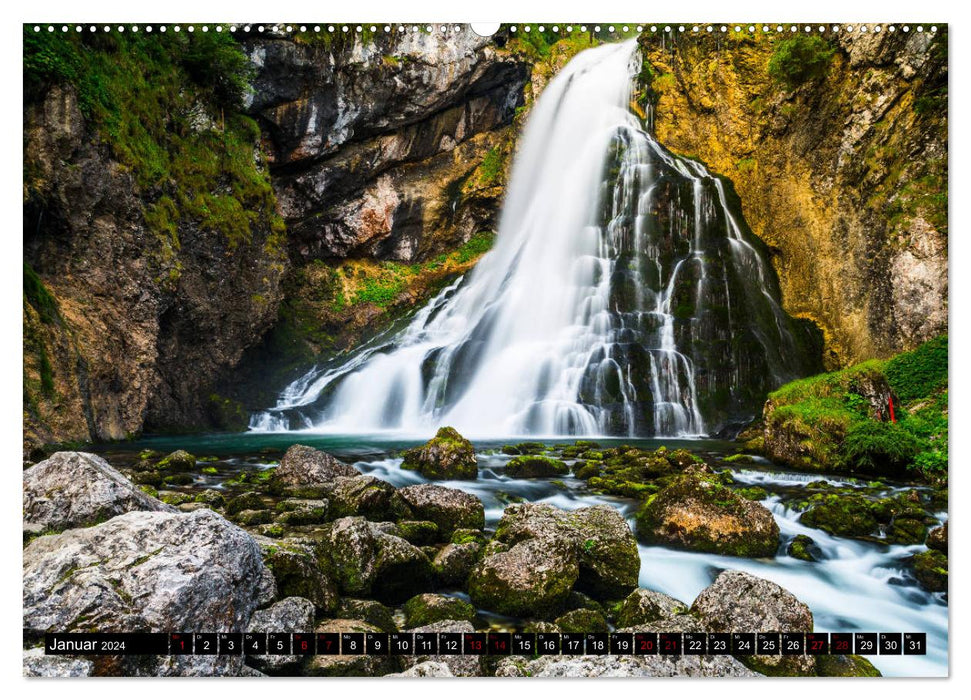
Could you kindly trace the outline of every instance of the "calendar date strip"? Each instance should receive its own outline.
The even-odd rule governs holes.
[[[923,655],[927,653],[926,633],[855,632],[851,633],[650,633],[504,633],[500,632],[454,633],[403,632],[399,633],[269,633],[70,633],[45,635],[45,653],[52,655],[240,655],[255,656],[272,655],[295,656],[332,655],[516,655],[533,656],[556,655],[673,655],[814,655],[837,654],[879,655]]]

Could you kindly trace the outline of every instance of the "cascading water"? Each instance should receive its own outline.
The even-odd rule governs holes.
[[[423,434],[446,423],[469,435],[565,435],[690,436],[708,434],[751,419],[770,389],[815,369],[808,330],[781,310],[777,282],[756,238],[747,231],[722,182],[698,162],[673,155],[657,143],[630,108],[633,79],[640,67],[635,41],[590,49],[578,55],[551,81],[534,108],[520,142],[495,245],[468,276],[442,291],[397,335],[359,350],[351,359],[331,368],[316,368],[286,388],[274,407],[253,416],[251,430],[312,430],[352,433],[390,430]]]

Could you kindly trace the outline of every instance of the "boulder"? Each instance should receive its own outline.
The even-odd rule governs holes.
[[[259,493],[249,491],[237,495],[230,498],[226,503],[225,508],[225,512],[227,516],[233,516],[246,510],[257,511],[264,510],[266,505]]]
[[[430,480],[475,480],[478,476],[477,458],[472,444],[451,427],[441,427],[435,436],[424,445],[405,451],[401,469],[417,471]]]
[[[579,571],[577,588],[600,598],[620,598],[636,588],[640,567],[640,560],[636,541],[622,515],[616,509],[605,505],[581,508],[573,511],[564,511],[548,504],[526,504],[507,506],[496,530],[494,541],[510,545],[532,538],[565,540],[567,548],[573,550]]]
[[[332,523],[323,534],[323,545],[325,554],[331,561],[342,591],[350,595],[370,595],[390,603],[400,603],[430,587],[432,576],[431,563],[422,551],[402,538],[387,533],[380,526],[370,523],[361,517],[344,517]]]
[[[196,468],[197,461],[196,457],[184,450],[180,449],[171,453],[163,458],[157,463],[156,467],[161,470],[173,472],[185,472],[192,471]]]
[[[713,632],[729,632],[743,630],[750,632],[813,632],[813,617],[809,608],[781,586],[741,571],[723,571],[713,583],[702,591],[692,604],[691,612],[699,618],[707,630]],[[744,658],[747,665],[767,675],[780,676],[806,676],[815,674],[815,659],[810,656],[754,656]]]
[[[411,517],[411,513],[393,485],[373,476],[359,475],[355,477],[336,477],[328,487],[327,493],[330,500],[329,517],[336,518],[352,516],[362,516],[373,521],[394,520]]]
[[[817,675],[825,677],[880,677],[881,674],[866,657],[855,655],[821,655],[816,657]]]
[[[932,529],[928,534],[926,541],[926,546],[931,549],[946,554],[948,553],[948,524],[946,521],[943,526]]]
[[[752,677],[759,676],[731,656],[578,656],[574,657],[546,656],[530,660],[523,657],[507,657],[499,661],[495,675],[499,677],[545,677],[549,678],[584,677]]]
[[[449,544],[442,548],[433,559],[432,564],[433,571],[440,583],[445,586],[459,586],[463,589],[483,547],[478,542],[470,542],[463,544]]]
[[[129,512],[100,525],[36,539],[23,550],[23,625],[26,636],[38,636],[46,632],[206,631],[244,631],[254,610],[271,601],[276,592],[271,572],[264,566],[259,545],[249,534],[208,509],[191,513]],[[119,667],[128,675],[236,675],[243,662],[229,657],[196,657],[191,660],[134,656],[120,658]]]
[[[472,605],[458,598],[430,593],[415,595],[402,606],[405,617],[405,627],[411,628],[426,625],[445,620],[466,620],[473,623],[476,616],[476,610]]]
[[[293,445],[286,452],[280,462],[272,478],[273,483],[281,488],[293,488],[318,486],[330,484],[336,477],[355,477],[361,475],[356,469],[338,460],[330,454],[302,445]]]
[[[822,551],[813,539],[806,535],[798,534],[789,543],[786,550],[787,554],[794,558],[809,562],[815,562],[821,560],[823,557]]]
[[[770,512],[760,504],[737,495],[718,481],[716,477],[698,473],[686,474],[675,477],[668,486],[646,500],[636,517],[638,537],[645,543],[698,551],[746,557],[773,557],[779,545],[779,528]]]
[[[915,576],[922,587],[931,592],[946,592],[948,588],[948,556],[941,552],[930,549],[913,555],[911,562]]]
[[[319,524],[327,520],[329,502],[325,499],[299,499],[291,498],[281,502],[276,506],[280,514],[276,516],[275,521],[282,524],[292,526]]]
[[[377,601],[360,599],[344,598],[341,602],[336,614],[337,618],[359,620],[376,627],[384,632],[397,632],[398,628],[391,609]]]
[[[799,522],[810,527],[818,528],[830,534],[845,537],[866,537],[874,534],[878,528],[878,522],[873,512],[874,503],[862,495],[839,493],[837,494],[817,494],[812,497],[812,506],[799,517]]]
[[[23,520],[33,528],[49,531],[94,525],[126,512],[141,511],[175,512],[175,509],[148,495],[96,454],[79,452],[57,452],[47,459],[23,471]]]
[[[474,677],[484,675],[483,657],[474,655],[417,655],[402,657],[406,667],[411,668],[429,662],[442,664],[446,666],[454,677]],[[439,633],[470,633],[476,631],[471,622],[464,620],[445,620],[405,630],[408,632]]]
[[[410,543],[420,547],[427,546],[431,546],[442,540],[439,527],[433,522],[425,520],[404,520],[397,523],[397,532],[391,534],[396,534]]]
[[[659,592],[638,588],[629,595],[622,603],[616,614],[616,624],[618,628],[646,625],[661,620],[671,619],[687,610],[688,606],[678,600]]]
[[[87,677],[92,675],[94,667],[93,662],[89,660],[70,656],[46,655],[43,647],[37,647],[23,651],[23,677],[58,677],[62,678]]]
[[[477,497],[460,490],[429,484],[422,484],[402,488],[398,492],[411,509],[417,519],[435,522],[446,541],[457,529],[470,529],[479,530],[484,527],[484,508],[482,503]]]
[[[479,607],[505,615],[524,617],[532,616],[551,617],[559,612],[577,580],[579,575],[578,555],[574,543],[563,537],[525,539],[504,551],[496,551],[484,557],[471,572],[468,584],[471,599]]]
[[[273,632],[306,633],[314,630],[315,605],[307,599],[296,597],[288,597],[275,603],[268,608],[254,612],[247,628],[246,632]],[[294,655],[261,655],[248,657],[247,662],[257,669],[279,672],[299,666],[306,657]]]
[[[568,474],[569,469],[565,463],[557,459],[536,455],[524,455],[515,457],[507,463],[505,470],[507,476],[515,478],[538,478],[549,477]]]
[[[566,613],[557,618],[554,622],[559,629],[563,632],[575,632],[579,633],[590,632],[607,632],[609,629],[607,621],[602,613],[588,608],[579,608]]]
[[[311,676],[352,677],[368,677],[381,676],[401,671],[400,657],[392,656],[339,654],[341,655],[317,655],[310,657],[305,669],[306,674]],[[359,620],[334,619],[326,620],[318,625],[315,631],[319,633],[358,633],[381,632],[378,628]]]

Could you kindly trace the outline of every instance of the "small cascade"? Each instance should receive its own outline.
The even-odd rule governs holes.
[[[551,81],[533,109],[519,144],[495,245],[470,274],[442,291],[398,334],[358,349],[351,357],[312,370],[283,390],[275,406],[252,417],[250,428],[256,431],[308,430],[352,433],[390,431],[425,434],[446,423],[472,436],[559,435],[696,436],[719,433],[753,418],[767,393],[784,382],[816,370],[809,331],[782,311],[777,281],[760,242],[748,231],[725,184],[698,162],[671,154],[652,137],[649,126],[629,110],[633,80],[640,68],[635,41],[582,51]]]

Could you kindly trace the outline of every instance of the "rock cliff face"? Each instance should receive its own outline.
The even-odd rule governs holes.
[[[238,47],[254,70],[242,108],[263,130],[245,174],[258,182],[272,178],[271,200],[289,230],[285,246],[281,227],[246,205],[228,219],[255,219],[248,236],[230,236],[207,223],[207,208],[196,218],[166,209],[171,187],[164,180],[146,185],[145,174],[155,163],[138,157],[136,139],[90,108],[83,80],[52,80],[25,100],[25,253],[24,348],[25,450],[54,442],[120,439],[146,431],[245,427],[243,407],[213,392],[232,393],[236,380],[280,348],[257,345],[271,327],[282,328],[285,345],[301,344],[316,334],[331,342],[327,319],[360,330],[382,315],[390,299],[356,305],[358,288],[373,289],[368,271],[394,278],[391,299],[404,288],[406,302],[421,298],[398,282],[396,261],[414,262],[449,252],[481,231],[492,231],[513,134],[512,121],[529,77],[529,62],[468,31],[446,37],[424,32],[328,41],[314,38],[262,36]],[[190,130],[189,138],[211,138],[236,116],[183,98],[192,88],[176,84],[173,97],[160,89],[155,112],[192,112],[161,120],[162,130]],[[422,272],[426,288],[470,266],[483,247],[479,240],[468,253]],[[136,44],[103,52],[110,68],[138,61]],[[237,192],[216,173],[200,184],[214,196]],[[345,278],[335,265],[349,257],[360,261]],[[253,346],[249,363],[240,371],[240,361]],[[294,300],[280,312],[285,295]]]
[[[654,124],[659,140],[673,150],[700,158],[714,171],[733,179],[748,224],[773,250],[787,312],[813,320],[825,331],[827,364],[833,367],[901,352],[947,329],[947,28],[935,32],[826,33],[827,40],[814,44],[802,38],[794,45],[790,36],[747,32],[665,38],[642,36],[642,52],[650,67],[641,74],[654,103]],[[786,58],[794,70],[784,73]]]

